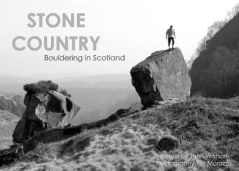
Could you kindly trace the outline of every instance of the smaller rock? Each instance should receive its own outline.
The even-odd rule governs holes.
[[[180,143],[178,139],[174,137],[170,136],[166,136],[166,137],[161,138],[157,144],[157,149],[160,151],[168,151],[166,152],[174,150],[178,148]]]

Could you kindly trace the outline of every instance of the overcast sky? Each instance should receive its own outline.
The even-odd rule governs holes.
[[[216,21],[225,19],[228,12],[237,4],[238,0],[154,0],[90,0],[13,0],[2,0],[0,8],[0,19],[1,23],[0,40],[1,53],[0,54],[0,74],[45,78],[85,75],[129,73],[131,67],[147,57],[155,51],[167,48],[167,42],[165,38],[165,33],[169,25],[174,25],[176,33],[176,44],[182,51],[186,61],[190,59],[200,41],[206,33],[209,26]],[[34,52],[28,50],[19,52],[12,48],[12,40],[16,35],[21,35],[27,38],[33,35],[44,36],[42,35],[51,36],[57,35],[64,36],[69,36],[73,35],[78,36],[101,36],[97,52],[83,52],[77,51],[73,52],[69,51],[60,53],[55,51],[47,52],[43,50]],[[49,13],[53,12],[62,13],[75,13],[84,12],[86,16],[86,26],[84,29],[80,28],[57,28],[53,29],[45,28],[27,28],[28,21],[27,16],[29,12],[38,13],[42,12]],[[45,62],[43,58],[45,54],[52,55],[64,54],[67,55],[80,55],[86,53],[91,54],[104,55],[108,54],[115,55],[119,55],[126,54],[126,62],[91,62],[87,63],[69,62]]]

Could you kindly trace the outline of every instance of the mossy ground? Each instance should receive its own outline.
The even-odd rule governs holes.
[[[183,171],[192,170],[210,171],[217,170],[237,170],[239,161],[239,97],[226,100],[197,97],[194,97],[187,102],[183,102],[162,106],[158,106],[137,112],[99,129],[91,130],[86,130],[80,134],[63,141],[49,144],[41,144],[36,148],[10,166],[3,169],[16,170],[22,169],[27,170],[107,170],[128,170],[132,171],[151,170],[160,171],[179,170]],[[166,135],[172,135],[178,138],[181,142],[179,149],[169,152],[159,152],[151,140],[157,140]]]

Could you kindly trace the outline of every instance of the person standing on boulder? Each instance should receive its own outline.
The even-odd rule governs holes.
[[[169,29],[167,30],[166,35],[166,39],[168,39],[168,46],[170,50],[171,41],[172,43],[172,50],[174,48],[174,44],[175,40],[174,40],[176,36],[175,33],[175,32],[172,25],[171,25]]]

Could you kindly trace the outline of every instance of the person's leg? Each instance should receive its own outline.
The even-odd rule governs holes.
[[[175,42],[173,36],[172,38],[172,48],[174,48],[174,44]]]
[[[168,47],[170,50],[170,45],[171,41],[170,37],[168,37]]]

